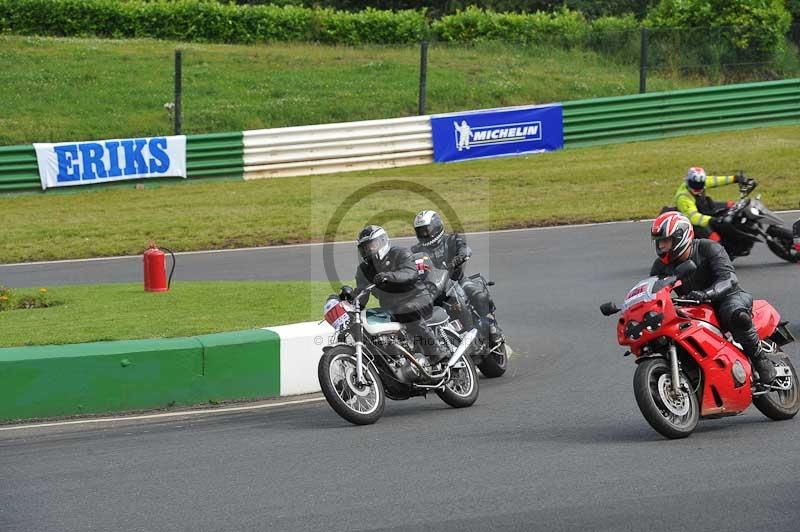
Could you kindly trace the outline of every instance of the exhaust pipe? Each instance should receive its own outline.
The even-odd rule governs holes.
[[[472,345],[478,333],[477,329],[473,328],[473,329],[466,333],[463,338],[461,343],[458,347],[455,352],[447,362],[447,367],[450,368],[457,362]]]

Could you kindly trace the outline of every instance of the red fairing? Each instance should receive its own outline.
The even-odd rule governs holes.
[[[780,315],[774,307],[765,300],[755,300],[753,306],[753,319],[755,327],[761,339],[766,339],[774,333],[780,322]]]
[[[652,294],[653,281],[643,281],[627,294],[622,317],[618,320],[617,333],[619,344],[629,346],[634,356],[650,355],[653,351],[645,353],[644,347],[658,345],[659,338],[667,338],[696,362],[702,374],[702,392],[698,398],[701,404],[701,416],[731,415],[744,411],[752,401],[750,385],[752,370],[748,359],[739,348],[727,340],[720,327],[711,305],[684,306],[676,308],[670,296],[673,286],[665,286],[656,293]],[[774,332],[780,320],[780,316],[770,304],[758,299],[754,304],[754,322],[761,338],[766,338]],[[739,365],[745,377],[743,385],[734,379],[734,365]],[[652,322],[653,315],[663,315],[660,326],[648,328],[641,325]],[[648,290],[641,290],[645,283]]]
[[[712,306],[707,304],[705,305],[691,306],[683,307],[680,311],[684,316],[709,323],[718,328],[720,328],[720,326]]]

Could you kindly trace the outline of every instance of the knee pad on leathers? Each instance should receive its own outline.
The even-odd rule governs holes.
[[[495,306],[490,294],[484,283],[471,280],[464,280],[461,284],[470,302],[481,317],[485,316],[495,311]]]
[[[733,326],[741,330],[747,330],[753,327],[753,323],[752,318],[749,312],[745,309],[739,309],[733,313],[731,320]]]

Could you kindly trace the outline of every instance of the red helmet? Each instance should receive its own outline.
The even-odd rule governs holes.
[[[654,220],[651,229],[651,233],[657,254],[664,264],[668,264],[676,259],[684,253],[691,245],[694,239],[694,233],[693,226],[686,217],[675,211],[662,214]],[[663,250],[659,247],[659,242],[665,239],[671,239],[671,244],[669,249]]]

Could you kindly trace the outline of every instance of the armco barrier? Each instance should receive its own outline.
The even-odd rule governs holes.
[[[244,131],[244,179],[307,175],[395,167],[431,163],[433,159],[433,147],[431,135],[430,116],[422,116],[383,120],[376,120],[248,131]]]
[[[36,188],[40,188],[40,181],[35,151],[32,145],[22,145],[18,146],[0,147],[0,192],[10,192]]]
[[[563,103],[565,147],[573,147],[645,140],[705,132],[800,123],[800,78],[769,82],[740,84],[706,88],[567,102]]]
[[[324,345],[332,331],[326,324],[308,323],[278,327],[163,340],[139,340],[53,346],[10,348],[0,349],[0,421],[115,412],[207,403],[211,401],[258,399],[319,391],[315,369]]]
[[[188,178],[218,178],[223,177],[251,179],[331,173],[432,163],[432,148],[430,116],[270,129],[187,137]],[[772,81],[567,102],[563,103],[565,148],[653,139],[696,133],[800,123],[800,79]],[[34,149],[29,145],[0,148],[0,193],[40,188]]]

